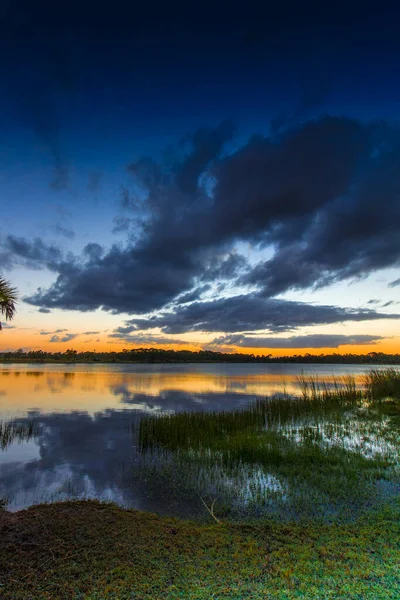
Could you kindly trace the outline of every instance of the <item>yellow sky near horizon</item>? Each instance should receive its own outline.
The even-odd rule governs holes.
[[[109,339],[107,333],[103,332],[95,336],[88,336],[81,333],[75,338],[67,342],[49,342],[50,336],[42,336],[38,330],[34,329],[4,328],[0,335],[0,353],[9,350],[15,350],[19,348],[55,352],[65,352],[68,348],[72,348],[80,352],[87,351],[109,352],[123,350],[124,348],[155,347],[178,350],[185,349],[197,351],[208,345],[205,339],[203,343],[198,341],[199,336],[192,334],[185,344],[164,344],[146,343],[134,344],[115,339]],[[388,335],[388,337],[373,344],[357,345],[344,345],[337,348],[267,348],[251,348],[236,346],[213,348],[222,352],[238,352],[246,354],[281,356],[288,356],[307,353],[316,354],[350,353],[365,354],[372,352],[400,353],[400,337],[393,337]],[[382,336],[386,333],[387,327],[382,327]],[[208,337],[212,339],[217,336],[213,334]],[[321,328],[317,328],[319,334]]]

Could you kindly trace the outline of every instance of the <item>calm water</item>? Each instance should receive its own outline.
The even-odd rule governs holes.
[[[15,419],[22,423],[31,422],[35,424],[34,434],[9,442],[0,452],[0,498],[7,498],[9,509],[15,510],[40,502],[77,498],[95,498],[114,501],[122,505],[161,512],[174,512],[174,496],[166,500],[143,474],[143,457],[138,453],[135,426],[143,415],[182,411],[226,410],[246,406],[257,398],[280,392],[298,393],[296,379],[302,370],[326,380],[332,377],[353,374],[360,380],[367,367],[357,366],[301,365],[104,365],[2,365],[0,369],[0,418],[4,420]],[[178,507],[175,512],[184,512]]]

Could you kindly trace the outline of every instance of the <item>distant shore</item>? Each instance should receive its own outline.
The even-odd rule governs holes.
[[[240,353],[226,353],[203,350],[197,352],[186,350],[172,350],[153,348],[141,348],[137,349],[125,349],[119,352],[79,352],[70,348],[64,352],[26,351],[21,350],[9,352],[0,352],[0,363],[56,363],[60,364],[89,363],[120,363],[124,364],[203,363],[214,363],[245,364],[249,363],[264,364],[284,363],[291,364],[331,364],[400,365],[400,354],[387,354],[379,352],[370,352],[366,354],[339,353],[325,354],[303,354],[287,356],[260,355]]]

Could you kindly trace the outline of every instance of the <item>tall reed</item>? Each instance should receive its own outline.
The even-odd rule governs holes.
[[[393,399],[400,399],[400,371],[392,367],[382,369],[372,369],[364,376],[364,384],[368,398],[371,400],[381,400],[389,397]]]

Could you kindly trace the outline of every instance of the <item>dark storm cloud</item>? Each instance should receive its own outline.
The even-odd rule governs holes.
[[[62,259],[62,252],[57,246],[45,244],[41,238],[36,238],[32,240],[28,240],[22,237],[18,237],[9,235],[0,241],[0,252],[6,258],[6,262],[10,267],[16,264],[22,264],[30,268],[37,269],[47,268],[51,270],[57,270]]]
[[[223,144],[231,134],[230,126],[224,124],[214,129],[201,129],[191,137],[192,151],[185,154],[180,163],[158,164],[149,159],[137,161],[129,167],[136,184],[146,190],[145,197],[132,204],[130,195],[125,208],[142,219],[142,226],[134,241],[104,251],[97,245],[89,245],[80,259],[59,263],[57,281],[47,290],[40,290],[27,300],[33,305],[90,311],[102,307],[115,313],[145,313],[162,308],[184,294],[195,294],[201,283],[227,278],[231,286],[237,283],[257,289],[266,300],[287,291],[328,285],[334,281],[358,279],[382,268],[400,264],[400,238],[398,234],[400,211],[400,131],[384,123],[364,124],[353,119],[325,116],[270,137],[254,136],[244,145],[229,155],[220,155]],[[250,268],[245,259],[234,250],[236,242],[247,242],[255,249],[270,248],[273,257]],[[242,304],[261,311],[259,321],[269,326],[262,297],[241,296]],[[288,327],[302,324],[302,318],[293,319],[290,312]],[[215,325],[204,320],[205,330],[215,331]],[[248,319],[244,316],[237,319],[236,328]],[[205,303],[186,310],[203,310]],[[174,312],[174,318],[183,318],[183,312]],[[205,185],[196,185],[204,174]],[[202,326],[195,324],[188,326],[200,331]],[[218,304],[207,306],[211,313]],[[234,331],[231,319],[227,331]],[[224,330],[222,314],[219,330]],[[162,314],[160,321],[170,318]],[[361,318],[373,318],[365,313]]]
[[[232,122],[225,122],[215,129],[203,128],[198,130],[191,136],[189,136],[183,141],[191,146],[191,150],[186,158],[179,166],[176,178],[176,182],[179,189],[186,194],[195,194],[198,188],[198,181],[200,176],[206,169],[211,162],[220,155],[226,142],[232,139],[234,131]]]
[[[177,298],[177,304],[184,304],[199,300],[203,294],[210,290],[211,288],[210,284],[206,284],[198,287],[182,295]]]
[[[36,294],[24,300],[29,303],[50,308],[60,308],[85,311],[96,309],[100,306],[115,313],[124,312],[130,313],[134,310],[145,313],[151,308],[161,308],[178,294],[190,287],[194,274],[201,271],[192,261],[183,257],[180,264],[170,266],[167,259],[155,261],[143,256],[133,249],[126,249],[113,246],[104,257],[85,256],[83,263],[59,264],[59,273],[56,283],[47,291],[38,290]]]
[[[226,256],[221,257],[223,258],[213,260],[209,266],[205,270],[201,278],[204,281],[235,280],[240,275],[248,269],[248,263],[245,257],[235,252],[231,252]]]
[[[272,348],[282,349],[303,348],[337,348],[344,345],[368,345],[373,344],[382,339],[382,336],[370,335],[315,334],[300,336],[293,336],[285,338],[263,337],[250,337],[245,335],[238,334],[234,335],[222,336],[214,339],[209,345],[211,346],[236,346],[246,348],[263,348],[267,349]]]
[[[176,307],[173,311],[163,312],[147,318],[136,318],[126,321],[126,327],[121,328],[116,332],[127,334],[134,330],[160,328],[163,333],[173,334],[196,331],[217,332],[221,331],[232,332],[266,330],[273,332],[289,331],[298,327],[350,321],[363,321],[390,318],[400,318],[400,315],[388,315],[371,310],[361,310],[349,309],[332,306],[315,305],[278,299],[266,299],[256,294],[246,295],[195,303]]]
[[[46,314],[51,313],[51,310],[46,308],[40,308],[38,311],[38,312]]]

